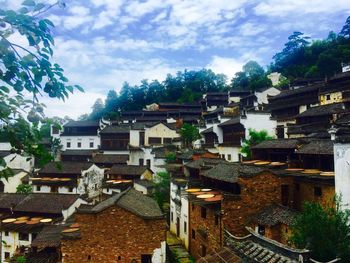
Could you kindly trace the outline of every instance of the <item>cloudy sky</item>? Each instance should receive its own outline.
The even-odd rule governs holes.
[[[64,69],[71,83],[83,86],[86,92],[75,94],[65,103],[43,97],[47,107],[47,116],[61,116],[68,115],[74,118],[91,110],[92,103],[98,98],[104,99],[109,89],[119,90],[124,81],[137,85],[142,79],[154,79],[163,80],[167,73],[174,73],[179,70],[209,68],[218,73],[224,73],[230,78],[249,60],[255,60],[265,66],[270,63],[273,55],[281,50],[289,35],[294,31],[301,31],[314,39],[326,37],[331,30],[339,32],[350,13],[350,4],[348,0],[203,0],[65,0],[67,7],[63,9],[57,8],[51,10],[45,15],[56,24],[54,35],[56,44],[54,58]],[[16,9],[23,0],[0,0],[0,4]]]

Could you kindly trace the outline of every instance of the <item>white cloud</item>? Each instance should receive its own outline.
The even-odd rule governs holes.
[[[266,26],[264,25],[251,23],[250,22],[240,25],[240,34],[244,36],[254,36],[265,31],[266,30]]]
[[[225,74],[228,78],[228,80],[232,79],[236,72],[242,71],[242,66],[248,61],[245,61],[241,59],[229,58],[227,57],[213,56],[211,62],[205,67],[212,69],[216,74],[221,73]]]

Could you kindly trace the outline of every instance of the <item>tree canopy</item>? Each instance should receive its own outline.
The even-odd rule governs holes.
[[[248,158],[248,159],[252,157],[251,148],[251,147],[260,143],[266,140],[272,139],[272,137],[267,134],[269,133],[265,130],[257,131],[253,129],[249,129],[249,137],[248,139],[244,139],[243,142],[241,150],[241,152],[244,156],[244,157]]]
[[[190,124],[184,123],[179,132],[181,136],[183,143],[185,147],[192,147],[192,143],[197,140],[201,138],[201,136],[198,128]]]

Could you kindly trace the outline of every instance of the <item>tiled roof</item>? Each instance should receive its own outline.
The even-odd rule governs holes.
[[[219,251],[211,253],[211,254],[201,258],[196,262],[198,263],[242,263],[242,259],[235,254],[235,252],[227,247],[224,247],[219,250]]]
[[[149,168],[146,166],[128,165],[113,165],[108,173],[110,174],[121,175],[141,175]]]
[[[146,219],[152,219],[163,218],[164,216],[157,203],[155,200],[137,191],[132,188],[129,188],[121,193],[113,196],[103,201],[92,208],[88,209],[80,209],[80,212],[84,213],[98,213],[114,205],[119,206],[140,217]]]
[[[134,184],[138,184],[145,187],[146,188],[152,188],[156,185],[151,181],[147,180],[136,180],[135,179]]]
[[[39,174],[80,174],[82,170],[86,170],[89,168],[93,165],[92,163],[82,162],[57,162],[59,163],[54,162],[50,162],[45,165],[39,172]]]
[[[199,158],[201,159],[194,160],[185,164],[186,167],[194,169],[200,169],[206,166],[212,167],[218,164],[219,163],[228,163],[228,162],[222,159],[216,158]]]
[[[33,247],[45,248],[48,247],[59,247],[61,242],[61,234],[62,230],[66,227],[63,225],[47,225],[41,230],[33,241],[31,245]]]
[[[333,155],[333,141],[329,140],[311,140],[309,143],[305,144],[304,144],[298,149],[297,153],[302,154],[318,154]]]
[[[213,127],[211,127],[201,132],[201,134],[213,133]]]
[[[97,120],[95,121],[69,121],[68,123],[64,124],[64,127],[99,127],[99,121]]]
[[[266,140],[252,147],[252,149],[272,149],[270,148],[279,149],[296,149],[299,142],[298,139],[274,139],[270,140]]]
[[[70,155],[68,156],[72,155],[85,156],[92,156],[93,150],[66,150],[62,152],[61,151],[61,155]]]
[[[283,91],[279,94],[275,96],[270,98],[270,100],[274,100],[287,97],[293,96],[297,94],[306,93],[310,92],[311,91],[316,91],[320,89],[324,84],[323,83],[321,84],[316,84],[308,86],[302,87],[296,89]]]
[[[265,208],[264,208],[260,211],[254,216],[254,221],[261,225],[268,226],[272,226],[276,225],[280,223],[287,225],[291,225],[295,216],[296,216],[297,212],[287,207],[280,205],[274,204],[270,206]]]
[[[129,159],[129,155],[127,154],[95,154],[97,155],[93,156],[92,161],[93,163],[110,164],[119,164],[124,163],[126,164]]]
[[[312,107],[296,116],[296,118],[305,117],[309,117],[326,115],[330,115],[336,113],[344,112],[344,104],[342,103],[332,103],[332,104],[316,106],[317,107]]]
[[[9,210],[11,209],[16,212],[38,213],[53,214],[61,214],[63,209],[64,210],[68,209],[79,197],[79,195],[71,194],[65,194],[43,193],[19,194],[2,193],[0,196],[0,209]]]
[[[102,131],[101,129],[100,134],[112,134],[125,133],[129,133],[130,131],[130,125],[109,125],[111,126],[106,126]]]
[[[232,125],[239,124],[240,122],[240,117],[237,117],[233,118],[229,120],[218,125],[219,127],[223,127]]]

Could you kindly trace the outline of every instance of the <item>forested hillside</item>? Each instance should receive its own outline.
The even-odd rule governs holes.
[[[330,32],[327,38],[322,40],[312,40],[300,32],[295,32],[288,38],[288,42],[284,45],[284,49],[273,56],[273,61],[266,70],[255,61],[250,61],[244,65],[241,72],[237,72],[232,80],[228,81],[226,76],[222,74],[216,74],[210,69],[195,70],[179,72],[175,75],[168,74],[166,78],[163,82],[156,80],[144,80],[138,85],[132,86],[125,82],[118,93],[114,90],[110,90],[105,101],[98,99],[93,106],[91,114],[86,114],[80,117],[80,119],[97,119],[104,115],[107,118],[114,119],[118,118],[118,112],[125,110],[139,110],[145,107],[145,105],[157,102],[174,102],[187,103],[198,102],[204,93],[225,91],[233,89],[248,89],[255,90],[270,86],[271,82],[266,76],[272,72],[280,72],[284,77],[281,81],[280,86],[284,87],[288,86],[289,81],[299,78],[322,78],[332,76],[337,73],[341,72],[341,64],[350,62],[350,17],[348,17],[345,24],[338,34],[334,32]]]

